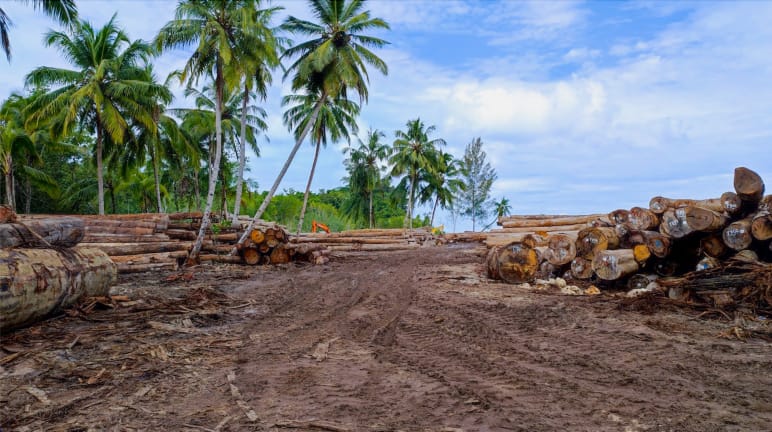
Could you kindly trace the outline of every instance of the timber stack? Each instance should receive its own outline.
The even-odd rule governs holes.
[[[412,230],[398,229],[366,229],[352,230],[330,233],[304,233],[291,237],[291,247],[298,248],[306,248],[314,246],[322,248],[327,251],[333,256],[339,257],[371,251],[399,251],[415,249],[427,246],[433,246],[444,242],[443,238],[436,236],[427,228],[417,228]]]
[[[739,262],[751,262],[769,271],[772,260],[772,195],[764,195],[765,187],[762,178],[752,170],[740,166],[734,172],[734,190],[709,199],[675,199],[658,196],[651,199],[648,206],[615,210],[609,213],[578,216],[509,216],[499,218],[498,222],[503,228],[489,232],[484,240],[489,249],[487,264],[489,277],[512,283],[531,282],[537,278],[562,277],[638,289],[645,288],[656,281],[661,288],[675,285],[675,281],[694,280],[693,274],[710,270],[712,275],[728,267],[736,268]]]
[[[71,217],[53,217],[44,219],[24,220],[7,207],[0,206],[0,288],[0,331],[15,328],[41,319],[73,305],[84,297],[107,296],[110,288],[117,280],[117,267],[104,252],[95,248],[79,246],[86,234],[85,224],[82,219]]]

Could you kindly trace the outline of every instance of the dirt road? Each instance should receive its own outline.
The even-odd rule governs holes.
[[[159,273],[124,279],[115,291],[144,301],[51,321],[3,337],[0,377],[0,412],[3,429],[36,430],[136,430],[529,431],[575,430],[580,431],[772,431],[772,344],[758,339],[743,341],[720,337],[730,325],[726,322],[698,319],[692,313],[663,311],[648,315],[620,310],[616,299],[546,293],[487,281],[481,277],[483,259],[467,248],[443,248],[350,256],[327,265],[257,270],[236,266],[199,270],[190,281],[162,282]]]

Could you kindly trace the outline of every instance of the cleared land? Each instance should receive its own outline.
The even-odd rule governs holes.
[[[282,267],[204,266],[166,281],[167,272],[123,276],[112,294],[130,297],[111,308],[98,304],[2,337],[0,365],[0,424],[3,430],[163,430],[500,431],[609,430],[632,431],[763,431],[772,426],[772,344],[759,336],[740,341],[730,331],[737,322],[698,318],[694,311],[660,309],[646,314],[621,308],[619,300],[610,296],[570,296],[487,281],[483,276],[483,258],[471,248],[450,246],[405,251],[352,254],[323,266],[289,264]],[[768,332],[768,323],[753,323]]]

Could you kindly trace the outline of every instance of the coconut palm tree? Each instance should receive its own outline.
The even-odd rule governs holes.
[[[239,40],[235,50],[235,60],[226,71],[231,81],[235,80],[241,82],[243,99],[242,100],[240,138],[237,152],[238,158],[238,171],[232,224],[237,224],[240,212],[244,180],[244,172],[246,161],[247,115],[250,98],[256,95],[262,101],[266,100],[268,87],[272,82],[271,71],[280,65],[279,54],[279,49],[285,45],[286,39],[276,36],[276,30],[270,27],[270,22],[277,12],[283,9],[282,7],[268,7],[264,9],[259,9],[259,2],[256,9],[249,12],[249,23],[247,27],[250,31]]]
[[[431,161],[433,164],[430,169],[422,171],[422,179],[418,182],[425,185],[421,190],[419,194],[421,204],[429,202],[434,198],[434,203],[432,209],[430,224],[434,226],[434,218],[438,205],[444,209],[450,208],[453,204],[454,198],[457,192],[463,188],[463,183],[459,177],[461,170],[460,161],[456,160],[450,153],[437,149],[436,157]]]
[[[363,187],[368,196],[368,216],[369,228],[374,228],[375,220],[373,206],[373,197],[375,188],[381,180],[381,174],[386,167],[381,163],[386,160],[390,154],[390,147],[386,144],[382,143],[381,139],[386,137],[384,133],[376,129],[370,129],[367,133],[367,139],[366,143],[359,139],[359,145],[356,149],[348,148],[350,155],[346,162],[351,178],[356,182],[358,176],[365,183],[359,187]]]
[[[32,0],[31,3],[35,9],[41,9],[44,13],[58,21],[60,24],[69,25],[77,21],[77,9],[74,0]],[[9,28],[12,24],[11,20],[1,7],[0,10],[0,45],[5,53],[8,61],[11,59],[11,53],[9,33]],[[20,0],[27,4],[31,2],[28,0]]]
[[[484,229],[490,228],[498,219],[509,215],[511,211],[511,206],[509,201],[506,197],[502,197],[499,201],[494,201],[493,206],[494,204],[494,212],[496,216],[491,223],[487,225]]]
[[[317,94],[318,98],[315,103],[309,120],[297,138],[295,144],[275,181],[239,242],[241,245],[248,237],[248,233],[266,210],[303,141],[313,125],[328,97],[348,99],[348,92],[355,92],[362,103],[367,102],[369,78],[366,66],[373,67],[385,75],[389,72],[387,66],[370,48],[381,48],[389,42],[363,33],[373,30],[390,28],[384,20],[371,17],[369,11],[364,10],[365,0],[309,0],[309,4],[318,22],[310,22],[290,16],[283,25],[283,29],[291,33],[303,35],[311,38],[288,49],[283,53],[282,58],[296,60],[287,68],[284,78],[292,76],[292,90],[297,91],[305,90],[307,94]]]
[[[121,146],[128,137],[130,120],[152,129],[154,122],[152,108],[138,102],[169,92],[165,87],[142,79],[144,74],[143,68],[151,54],[151,47],[141,40],[131,41],[125,32],[118,27],[114,16],[101,29],[95,29],[88,21],[82,21],[66,31],[49,31],[46,36],[46,44],[58,48],[75,69],[39,67],[26,76],[27,85],[54,89],[35,98],[26,110],[31,114],[27,122],[40,123],[50,119],[55,138],[70,132],[77,123],[87,125],[96,132],[95,154],[97,163],[99,214],[104,214],[103,148],[107,141]]]
[[[178,3],[174,19],[163,26],[155,40],[155,44],[159,51],[191,46],[197,47],[186,63],[179,76],[181,82],[187,81],[190,87],[202,76],[213,77],[215,93],[215,149],[210,166],[207,198],[199,232],[189,257],[191,263],[197,260],[210,219],[223,148],[222,137],[222,110],[226,88],[232,87],[233,83],[226,82],[226,70],[234,60],[238,41],[248,38],[251,12],[257,9],[258,0],[231,1],[227,0],[183,0]]]
[[[359,112],[359,106],[354,102],[341,97],[335,98],[327,97],[314,118],[315,107],[320,95],[313,93],[286,96],[282,102],[283,106],[291,105],[284,114],[284,122],[297,138],[307,127],[313,117],[314,123],[311,127],[311,141],[315,148],[314,158],[306,188],[300,214],[297,232],[301,232],[311,186],[321,146],[327,147],[327,141],[336,142],[342,139],[350,140],[350,133],[355,133],[359,130],[355,120]]]
[[[0,109],[0,172],[3,176],[5,188],[5,203],[15,210],[16,206],[15,192],[16,186],[14,169],[17,165],[16,160],[35,155],[35,147],[31,133],[24,128],[24,119],[22,112],[24,101],[20,95],[14,93],[5,101]]]
[[[436,129],[434,125],[426,127],[420,118],[407,121],[405,131],[398,130],[394,133],[396,138],[393,144],[393,150],[390,162],[393,168],[391,174],[396,177],[403,176],[402,182],[406,183],[408,194],[408,204],[405,223],[412,231],[413,214],[416,192],[421,181],[429,176],[437,163],[437,146],[446,144],[443,138],[430,139],[429,137]],[[423,174],[427,170],[430,174]]]

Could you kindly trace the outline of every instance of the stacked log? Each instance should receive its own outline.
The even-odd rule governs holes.
[[[430,230],[423,228],[418,228],[413,230],[395,229],[368,229],[345,231],[333,233],[304,233],[298,236],[294,236],[291,241],[294,244],[315,244],[322,245],[331,252],[336,253],[371,251],[395,251],[415,249],[425,246],[435,245],[443,240],[432,235]]]
[[[83,220],[70,217],[63,217],[26,221],[16,216],[8,207],[0,207],[0,332],[39,320],[70,306],[87,296],[106,296],[117,277],[116,266],[104,252],[91,248],[75,247],[84,236],[85,231]]]
[[[544,243],[548,248],[548,254],[538,254],[540,261],[534,265],[538,268],[552,268],[552,273],[563,275],[566,271],[573,278],[585,280],[595,278],[608,281],[626,281],[635,276],[655,274],[662,277],[677,277],[686,273],[722,267],[727,260],[772,261],[772,195],[764,195],[764,183],[758,174],[749,169],[742,167],[735,170],[734,191],[722,193],[719,198],[699,199],[675,199],[659,196],[651,199],[648,208],[638,207],[614,210],[607,215],[567,216],[516,216],[499,219],[499,224],[506,228],[489,234],[488,246],[491,250],[487,261],[490,277],[507,281],[527,282],[536,275],[523,270],[524,258],[517,261],[518,277],[505,278],[500,267],[494,267],[495,259],[506,261],[505,253],[536,248]],[[537,237],[530,236],[523,231],[513,234],[506,248],[501,247],[505,234],[504,229],[529,227]],[[564,234],[551,230],[555,225],[568,228]],[[577,222],[582,222],[586,225],[577,231],[573,231]],[[640,277],[631,284],[638,286],[644,278]]]

